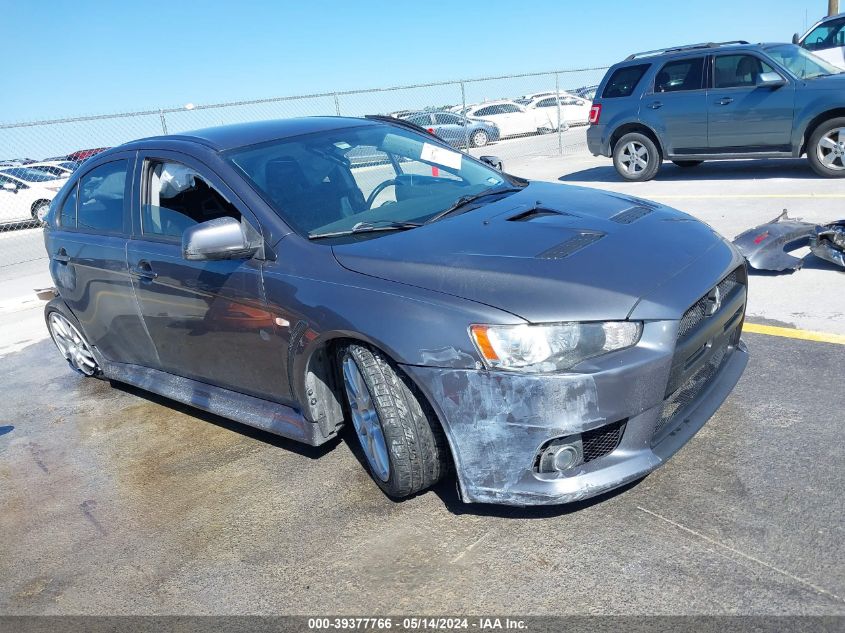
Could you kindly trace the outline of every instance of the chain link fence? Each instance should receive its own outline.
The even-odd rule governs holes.
[[[154,109],[144,111],[27,122],[0,124],[0,277],[14,265],[46,258],[38,220],[72,170],[97,150],[144,137],[178,133],[205,127],[261,120],[321,115],[362,116],[369,114],[392,115],[419,123],[453,145],[476,155],[495,154],[507,162],[531,157],[568,155],[585,151],[585,129],[595,87],[607,68],[588,68],[542,73],[533,73],[361,90],[344,91],[233,102]]]

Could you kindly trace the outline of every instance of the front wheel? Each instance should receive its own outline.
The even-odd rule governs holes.
[[[613,155],[614,166],[621,177],[629,181],[646,181],[652,179],[658,172],[662,159],[656,144],[648,137],[636,131],[623,136],[614,146]]]
[[[677,166],[683,168],[688,168],[695,167],[700,165],[704,162],[700,160],[678,160],[676,161],[671,161]]]
[[[380,488],[390,496],[398,498],[405,497],[430,487],[442,477],[447,467],[447,450],[444,436],[433,413],[423,397],[415,394],[408,379],[379,350],[352,343],[339,353],[340,366],[350,416],[372,477]]]
[[[807,146],[807,158],[813,170],[822,177],[845,177],[845,116],[828,120],[819,125],[811,136]]]

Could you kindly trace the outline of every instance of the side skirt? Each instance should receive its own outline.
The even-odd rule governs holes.
[[[107,378],[134,386],[217,415],[281,436],[316,446],[328,441],[320,432],[318,426],[306,420],[298,410],[287,406],[147,367],[106,361],[98,354],[103,375]]]

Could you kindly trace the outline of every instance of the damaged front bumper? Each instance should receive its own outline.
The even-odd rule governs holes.
[[[575,368],[579,373],[532,375],[511,372],[412,366],[402,366],[434,406],[450,443],[464,501],[526,505],[547,505],[579,501],[623,485],[653,471],[681,448],[710,418],[738,382],[747,362],[747,351],[740,339],[746,301],[745,268],[738,268],[727,276],[707,295],[690,307],[680,320],[646,321],[638,345],[583,362]],[[574,442],[582,454],[573,467],[551,471],[542,467],[549,447]],[[716,311],[706,312],[714,294],[720,297]]]

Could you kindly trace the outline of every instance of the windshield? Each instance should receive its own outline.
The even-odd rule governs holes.
[[[460,153],[437,143],[430,137],[392,125],[379,124],[337,129],[294,137],[233,150],[227,153],[228,160],[241,170],[272,207],[291,227],[304,236],[351,231],[355,226],[421,223],[451,207],[462,197],[513,186],[503,174]]]
[[[13,176],[27,182],[45,182],[57,179],[56,176],[46,173],[43,171],[35,169],[23,167],[4,169],[1,172]]]
[[[808,79],[841,73],[840,69],[800,47],[789,44],[766,48],[766,52],[777,62],[788,69],[797,77],[803,79]]]

